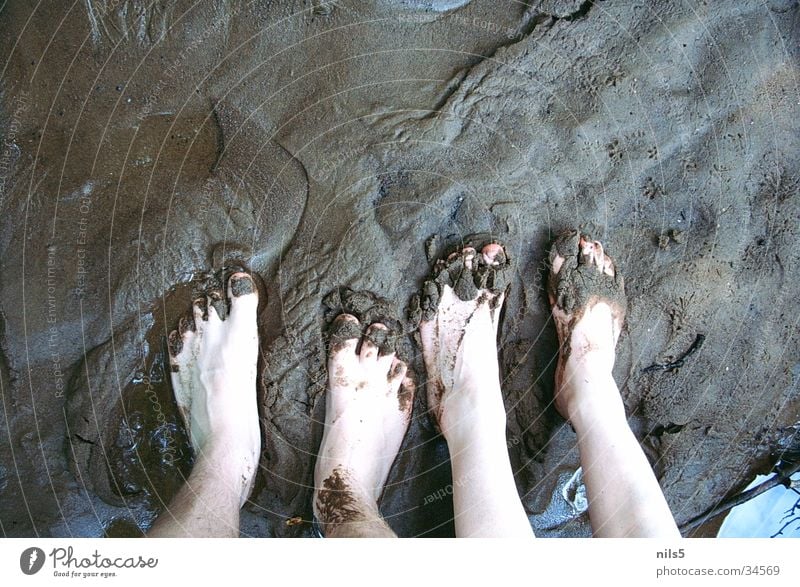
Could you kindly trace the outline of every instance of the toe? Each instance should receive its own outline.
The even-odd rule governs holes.
[[[235,321],[240,319],[251,320],[255,319],[255,314],[258,303],[258,293],[254,282],[251,276],[243,272],[238,272],[231,275],[228,284],[228,295],[230,302],[230,318]]]
[[[506,255],[502,246],[496,243],[489,243],[482,250],[483,261],[489,266],[496,267],[503,265],[506,260]]]
[[[595,257],[595,242],[581,235],[579,243],[579,259],[578,257],[579,264],[586,265],[590,265],[594,263]]]
[[[556,254],[552,256],[550,264],[551,266],[551,271],[553,275],[558,275],[563,265],[565,259],[560,255],[556,253]]]
[[[206,293],[207,312],[209,325],[210,324],[218,323],[226,317],[226,310],[222,292],[220,289],[213,288],[215,289],[209,289]]]
[[[395,393],[398,401],[398,409],[403,415],[407,422],[410,419],[416,387],[413,379],[409,374],[406,363],[397,359],[394,359],[387,378],[389,383],[389,389],[391,393]]]
[[[384,324],[378,323],[373,323],[368,329],[361,343],[360,357],[362,361],[375,360],[378,356],[380,347],[384,345],[388,333],[388,329]]]
[[[578,232],[574,230],[569,230],[560,234],[553,243],[551,247],[549,257],[551,272],[554,276],[559,274],[566,259],[570,258],[574,259],[578,254],[580,249],[579,238]]]
[[[207,322],[209,326],[220,324],[222,320],[220,316],[217,312],[216,307],[210,304],[209,303],[208,310],[208,317]]]
[[[463,263],[465,268],[470,271],[474,269],[474,261],[476,254],[476,250],[471,247],[466,247],[462,249],[462,255]]]
[[[201,331],[207,318],[207,302],[205,297],[200,297],[193,300],[192,307],[192,312],[194,328],[197,331]]]
[[[196,329],[194,317],[183,316],[179,319],[177,329],[170,333],[168,339],[168,349],[171,361],[174,365],[177,361],[179,356],[189,341],[190,337],[194,336]]]
[[[607,275],[611,277],[615,276],[616,272],[613,260],[608,256],[606,255],[604,260],[603,267],[603,272]]]
[[[230,299],[234,300],[242,298],[245,299],[253,297],[257,297],[257,291],[251,276],[244,272],[236,272],[230,276],[228,284],[228,291]]]
[[[330,329],[330,354],[331,358],[345,354],[351,354],[355,356],[359,339],[361,336],[361,326],[358,320],[355,316],[348,314],[340,314],[332,323]]]
[[[604,271],[605,257],[603,246],[600,241],[594,241],[594,262],[599,271]]]
[[[392,389],[396,385],[400,385],[406,377],[407,371],[407,367],[406,363],[394,357],[387,378],[392,385]]]
[[[183,348],[183,338],[180,334],[178,330],[174,330],[170,332],[168,339],[168,349],[171,362],[174,364],[178,356],[181,352]]]
[[[194,317],[182,316],[179,320],[177,329],[178,333],[182,337],[186,337],[187,333],[192,333],[196,331],[196,321]]]

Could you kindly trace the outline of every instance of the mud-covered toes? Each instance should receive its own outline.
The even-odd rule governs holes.
[[[390,335],[388,327],[381,323],[373,323],[367,330],[361,342],[361,347],[360,356],[362,361],[380,359],[384,355],[388,354],[388,350],[387,345]]]
[[[193,300],[192,305],[192,318],[193,330],[198,331],[203,331],[204,323],[207,317],[207,301],[204,295]]]
[[[557,237],[553,244],[549,255],[551,275],[555,276],[561,273],[565,263],[569,269],[574,269],[580,266],[586,266],[593,267],[611,277],[615,276],[615,266],[613,260],[606,253],[602,243],[575,230],[568,230]]]
[[[196,328],[194,316],[182,316],[179,320],[176,330],[171,331],[168,337],[168,349],[170,357],[173,361],[182,351],[189,338],[195,334]]]
[[[602,243],[571,229],[559,235],[553,243],[550,253],[550,261],[551,269],[548,284],[548,292],[554,315],[566,327],[576,312],[582,312],[592,303],[603,301],[612,305],[620,323],[626,306],[623,280],[617,273],[613,260],[606,252]]]
[[[347,353],[361,361],[371,364],[376,364],[381,368],[388,370],[394,357],[394,347],[391,332],[385,324],[378,322],[372,324],[364,331],[362,325],[355,316],[348,314],[341,314],[334,319],[329,330],[329,358],[341,357],[342,353]]]
[[[475,299],[481,290],[492,290],[495,294],[505,289],[506,283],[500,277],[503,273],[502,269],[508,264],[508,258],[504,249],[499,243],[489,243],[482,248],[479,255],[474,247],[466,246],[458,253],[456,262],[448,261],[448,267],[441,267],[435,280],[442,285],[446,284],[451,286],[461,300]]]

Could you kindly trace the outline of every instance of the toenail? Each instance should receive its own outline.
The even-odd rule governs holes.
[[[359,324],[358,320],[354,315],[344,313],[339,315],[335,318],[334,323],[340,322],[350,322],[354,324]]]
[[[361,338],[361,327],[358,319],[354,316],[347,314],[341,314],[334,319],[330,326],[329,331],[332,352],[337,352],[342,349],[345,342]]]
[[[238,297],[250,294],[255,291],[255,286],[253,281],[249,275],[243,273],[232,275],[230,283],[231,293],[233,297]]]
[[[483,248],[482,252],[485,262],[489,265],[494,266],[498,266],[502,264],[506,261],[506,257],[505,252],[502,246],[496,243],[490,243]]]

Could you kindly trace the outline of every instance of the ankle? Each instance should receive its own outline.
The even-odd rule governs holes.
[[[193,488],[196,493],[202,492],[211,478],[215,480],[215,491],[220,499],[225,499],[241,507],[250,495],[257,471],[257,463],[252,463],[251,459],[233,458],[230,451],[224,451],[219,448],[206,446],[206,448],[196,453],[196,459],[191,473],[187,481],[187,485]]]
[[[479,422],[477,418],[469,419],[464,419],[442,430],[442,434],[447,442],[451,455],[456,452],[469,451],[477,449],[488,451],[501,451],[506,452],[508,447],[506,436],[506,421],[505,412],[501,410],[501,415],[489,419],[483,413]]]
[[[626,422],[625,408],[621,397],[610,374],[605,378],[590,379],[591,387],[582,382],[574,387],[565,408],[566,416],[578,433],[596,426],[609,427]]]
[[[351,472],[337,468],[326,476],[323,481],[319,481],[320,476],[316,475],[317,481],[313,500],[314,506],[314,514],[323,528],[325,535],[329,537],[337,535],[345,536],[352,535],[354,527],[381,520],[381,516],[377,502],[379,495],[370,488],[365,487]]]
[[[222,438],[212,435],[196,453],[196,465],[202,462],[215,471],[222,477],[232,479],[240,479],[244,478],[249,482],[255,477],[259,455],[251,450],[244,448],[241,443],[231,441],[229,438]]]
[[[449,442],[465,440],[471,442],[479,438],[499,438],[504,439],[506,424],[506,414],[500,387],[497,382],[479,384],[473,383],[457,386],[447,394],[442,405],[442,412],[439,423],[442,433]]]

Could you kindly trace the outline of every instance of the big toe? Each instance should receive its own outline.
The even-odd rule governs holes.
[[[179,319],[178,328],[170,333],[168,339],[168,348],[171,364],[178,364],[185,354],[184,350],[191,341],[195,334],[195,323],[193,319],[185,316]]]
[[[329,359],[334,362],[357,357],[356,351],[361,334],[361,325],[359,321],[355,316],[348,314],[341,314],[335,318],[330,328],[330,342]]]
[[[496,243],[490,243],[483,247],[482,252],[483,259],[487,266],[496,267],[503,265],[506,261],[506,256],[505,251],[501,245]]]
[[[230,276],[228,283],[228,295],[230,302],[230,319],[234,321],[246,319],[254,319],[256,310],[258,305],[258,292],[252,277],[248,274],[244,272],[236,272]]]
[[[551,274],[558,275],[561,271],[563,265],[567,259],[575,259],[580,251],[580,235],[578,231],[574,230],[567,230],[559,235],[553,243],[549,255]]]

